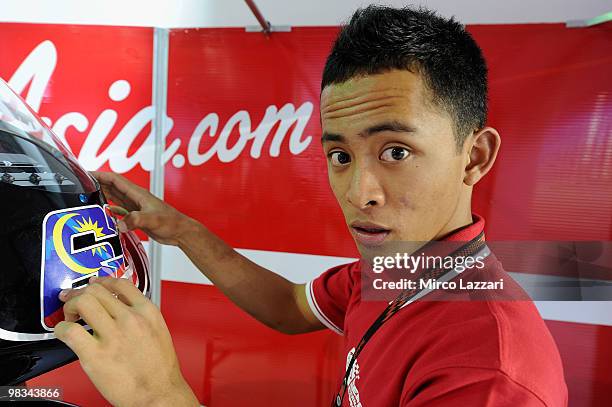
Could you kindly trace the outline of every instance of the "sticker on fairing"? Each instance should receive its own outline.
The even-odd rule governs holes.
[[[118,232],[114,220],[103,207],[95,205],[53,211],[47,214],[42,225],[43,233],[41,271],[41,324],[47,331],[53,331],[53,327],[64,319],[63,304],[57,296],[62,289],[83,287],[91,276],[104,276],[121,277],[125,274],[125,261]]]

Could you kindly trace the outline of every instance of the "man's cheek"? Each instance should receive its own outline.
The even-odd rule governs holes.
[[[342,184],[342,180],[336,175],[329,173],[329,181],[332,192],[338,203],[344,211],[346,204],[347,206],[346,197],[346,186]]]
[[[338,201],[341,205],[343,201],[342,197],[346,195],[346,194],[342,192],[342,188],[338,185],[331,183],[333,184],[330,184],[332,191],[337,201]]]
[[[399,202],[402,207],[403,210],[414,210],[416,207],[413,196],[410,194],[405,194],[399,198]]]
[[[434,201],[439,194],[441,189],[440,180],[430,174],[420,174],[417,176],[412,176],[409,183],[405,181],[407,178],[400,184],[396,185],[395,190],[398,196],[397,200],[404,210],[416,210],[423,207],[428,207],[432,201]]]

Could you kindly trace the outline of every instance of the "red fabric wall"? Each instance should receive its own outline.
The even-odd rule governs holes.
[[[198,219],[235,247],[272,251],[353,257],[357,254],[329,188],[319,138],[318,98],[321,69],[337,28],[295,28],[289,33],[274,33],[270,38],[238,29],[173,30],[170,34],[168,113],[174,124],[167,138],[166,199],[177,208]],[[499,130],[504,141],[496,167],[477,188],[473,208],[486,217],[488,240],[612,240],[612,79],[609,68],[612,61],[612,25],[570,30],[559,24],[525,25],[487,25],[468,27],[484,50],[490,69],[490,124]],[[32,49],[48,39],[56,49],[57,64],[47,83],[39,111],[55,124],[68,112],[80,112],[88,121],[84,128],[68,127],[65,139],[86,166],[119,170],[142,185],[148,185],[148,172],[142,168],[151,153],[143,145],[151,128],[147,121],[151,96],[152,30],[135,28],[0,24],[0,76],[8,81]],[[210,406],[269,405],[321,406],[328,403],[341,371],[341,339],[328,331],[290,338],[262,326],[227,301],[213,286],[166,281],[163,285],[162,310],[172,332],[185,375],[202,402]],[[612,404],[609,346],[612,327],[561,321],[547,321],[563,356],[571,406],[602,406]],[[89,406],[105,404],[75,363],[33,380],[31,384],[62,385],[67,400]],[[120,102],[109,99],[108,87],[122,78],[131,84],[131,95]],[[84,141],[96,138],[103,141],[97,154],[82,153]],[[215,130],[207,129],[199,141],[193,131],[205,117]],[[274,119],[277,111],[284,111],[285,122]],[[107,151],[110,162],[95,158]],[[35,68],[44,73],[44,57]],[[278,131],[288,126],[282,142]],[[32,92],[33,82],[22,94]],[[75,115],[63,119],[78,122]],[[259,139],[261,150],[253,147]]]

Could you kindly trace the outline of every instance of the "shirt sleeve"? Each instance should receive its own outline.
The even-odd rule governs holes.
[[[516,406],[529,407],[554,407],[545,402],[533,392],[510,377],[500,370],[464,367],[453,367],[436,370],[403,389],[400,407],[438,407],[458,405],[480,407],[512,407]]]
[[[343,329],[345,316],[350,297],[355,283],[352,269],[356,266],[355,262],[334,267],[328,270],[315,279],[306,284],[306,296],[310,307],[315,316],[319,319],[322,324],[338,334],[343,335]]]

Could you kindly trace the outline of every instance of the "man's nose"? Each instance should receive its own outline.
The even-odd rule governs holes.
[[[349,203],[359,210],[365,210],[375,206],[382,206],[385,202],[385,197],[383,188],[377,175],[368,165],[364,165],[360,166],[355,166],[353,172],[351,182],[347,194],[347,199]]]

